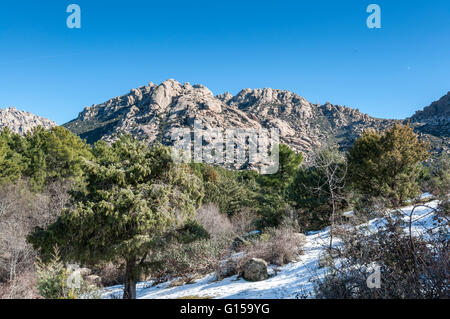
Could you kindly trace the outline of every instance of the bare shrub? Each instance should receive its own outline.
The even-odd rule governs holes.
[[[45,209],[47,202],[45,197],[31,193],[23,182],[20,182],[15,185],[9,184],[0,186],[0,281],[13,281],[17,274],[30,269],[33,265],[35,254],[31,246],[27,243],[26,238],[27,235],[39,221],[38,220],[39,216],[45,215]]]
[[[249,258],[260,258],[272,264],[278,265],[280,266],[295,261],[302,252],[302,248],[305,242],[304,235],[297,232],[291,227],[282,227],[280,228],[269,228],[260,238],[247,247],[247,254]]]
[[[102,285],[106,287],[121,284],[123,283],[125,278],[124,277],[123,270],[118,264],[110,263],[107,263],[96,267],[100,269],[94,269],[94,273],[101,277]]]
[[[0,289],[5,289],[8,291],[0,294],[12,294],[18,299],[20,292],[24,292],[23,298],[30,297],[26,289],[18,289],[24,285],[23,280],[28,276],[33,276],[36,253],[31,246],[26,240],[26,236],[37,226],[44,226],[55,220],[68,201],[67,194],[68,183],[59,182],[50,185],[40,193],[35,193],[31,192],[26,181],[20,180],[13,184],[4,184],[0,186],[0,282],[6,283]]]
[[[205,239],[192,242],[187,244],[181,243],[170,243],[166,245],[161,249],[155,250],[150,254],[148,259],[150,264],[150,274],[154,279],[161,280],[166,280],[175,277],[183,277],[188,278],[193,275],[204,274],[214,271],[219,263],[225,256],[231,243],[231,237],[226,236],[208,240]]]
[[[448,241],[448,218],[435,218],[436,225],[431,229],[419,237],[412,234],[411,223],[402,221],[404,216],[400,211],[395,214],[385,215],[385,225],[375,232],[371,232],[365,228],[349,228],[339,234],[342,241],[342,246],[335,249],[339,262],[330,264],[329,273],[323,280],[316,281],[316,294],[318,298],[356,298],[360,299],[377,298],[384,298],[388,299],[397,298],[406,299],[429,298],[448,298],[450,292],[449,273],[450,265]],[[374,272],[371,268],[374,263],[380,267],[381,288],[368,288],[367,277]]]
[[[14,280],[6,282],[0,285],[0,299],[37,299],[42,298],[39,294],[36,288],[37,284],[36,276],[34,272],[29,272],[25,273],[22,273],[16,276]]]
[[[235,234],[239,235],[240,236],[245,234],[255,229],[255,224],[257,220],[257,217],[255,213],[249,208],[244,208],[232,216],[231,220],[232,228]]]
[[[196,220],[203,226],[211,237],[214,238],[233,233],[233,228],[231,223],[229,219],[226,215],[222,214],[217,206],[213,204],[206,204],[201,207],[197,212]]]

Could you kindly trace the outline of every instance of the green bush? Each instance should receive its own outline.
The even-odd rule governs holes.
[[[96,287],[89,286],[80,276],[79,281],[79,287],[70,287],[69,283],[70,281],[70,273],[63,263],[59,254],[59,251],[56,247],[53,254],[49,262],[45,263],[39,258],[36,264],[38,281],[37,279],[37,288],[41,296],[47,299],[75,299],[93,297],[94,295],[93,291]]]
[[[348,172],[349,181],[353,189],[362,194],[376,197],[383,196],[387,196],[395,206],[419,194],[420,190],[418,182],[421,171],[421,162],[428,158],[428,145],[419,140],[411,127],[399,124],[395,124],[394,126],[381,133],[371,130],[366,131],[360,138],[356,140],[348,154],[349,167]]]

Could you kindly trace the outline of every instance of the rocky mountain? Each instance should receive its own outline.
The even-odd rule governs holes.
[[[40,117],[28,112],[18,110],[13,107],[4,109],[0,109],[0,132],[3,128],[8,127],[12,131],[19,134],[24,134],[32,129],[37,126],[41,126],[47,129],[57,125],[56,123],[48,119]]]
[[[450,91],[447,94],[422,110],[417,112],[407,120],[422,137],[430,142],[435,152],[440,153],[444,152],[449,153],[450,151]]]
[[[415,115],[410,118],[410,122],[415,124],[419,128],[420,126],[420,131],[426,133],[438,136],[443,136],[450,137],[450,92],[449,92],[437,101],[433,102],[430,106],[425,107],[422,111],[417,111]]]
[[[262,89],[245,89],[234,96],[229,93],[214,96],[210,90],[202,85],[183,84],[171,79],[157,85],[152,83],[132,90],[127,94],[109,100],[101,104],[85,108],[78,117],[64,126],[91,143],[101,139],[108,141],[114,140],[119,134],[128,133],[150,142],[159,141],[170,145],[173,129],[184,127],[193,127],[195,120],[201,120],[204,128],[246,128],[261,129],[279,128],[281,141],[302,152],[307,156],[326,143],[334,143],[343,148],[347,147],[367,128],[383,129],[395,122],[391,120],[373,118],[354,109],[329,103],[322,105],[311,103],[295,93],[268,88]]]

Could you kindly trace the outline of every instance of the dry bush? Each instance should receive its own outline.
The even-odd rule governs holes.
[[[302,252],[302,248],[305,242],[305,236],[295,231],[295,229],[291,227],[281,227],[279,228],[270,228],[257,240],[247,247],[246,251],[249,258],[259,258],[263,259],[269,263],[281,266],[296,260]]]
[[[37,282],[36,277],[34,272],[28,272],[16,276],[14,280],[1,284],[0,285],[0,299],[37,299],[41,298],[36,288]]]
[[[213,204],[205,204],[198,210],[196,218],[198,222],[202,225],[211,237],[214,238],[233,233],[233,228],[231,223],[229,219],[226,215],[222,214],[217,206]]]
[[[10,295],[11,290],[17,299],[21,291],[25,292],[24,299],[29,296],[27,290],[17,289],[13,287],[22,287],[24,278],[29,278],[25,275],[34,273],[34,265],[36,253],[31,246],[26,240],[26,236],[37,226],[44,226],[54,221],[68,201],[67,193],[68,183],[56,183],[48,186],[45,190],[40,193],[34,193],[30,191],[26,181],[21,180],[13,184],[4,184],[0,186],[0,283],[5,283],[1,288],[8,290]]]
[[[249,208],[244,208],[232,216],[231,220],[232,228],[235,234],[241,236],[255,229],[255,224],[257,220],[257,215]]]
[[[106,287],[121,284],[124,282],[124,273],[123,269],[121,269],[120,265],[116,264],[109,262],[111,263],[107,263],[104,265],[100,265],[95,268],[97,269],[93,269],[94,274],[98,275],[101,279],[101,281],[102,285]]]
[[[342,246],[335,248],[339,262],[330,264],[329,272],[324,279],[316,281],[316,294],[318,298],[334,299],[353,298],[361,299],[378,298],[392,299],[447,298],[450,294],[449,270],[450,266],[447,221],[444,217],[438,221],[432,233],[427,233],[420,237],[412,236],[408,229],[408,225],[396,216],[386,217],[386,225],[381,229],[373,233],[369,232],[364,228],[347,228],[346,232],[341,233]],[[367,277],[374,272],[371,267],[375,262],[380,268],[381,288],[369,288],[367,284]]]
[[[150,271],[150,275],[155,279],[161,281],[176,277],[189,277],[198,274],[205,274],[215,270],[220,261],[224,258],[232,241],[230,237],[226,236],[208,240],[204,239],[185,244],[181,243],[174,243],[168,244],[161,249],[155,250],[150,254],[148,259],[151,266]]]
[[[24,183],[19,182],[15,185],[9,184],[0,186],[0,282],[13,281],[17,274],[29,270],[33,265],[35,254],[31,246],[27,243],[26,238],[28,234],[38,222],[39,216],[45,215],[45,209],[47,205],[47,199],[42,196],[33,194],[29,191]]]

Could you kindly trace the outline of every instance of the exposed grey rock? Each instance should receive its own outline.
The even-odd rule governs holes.
[[[101,277],[97,275],[90,275],[85,277],[86,281],[92,284],[94,284],[98,286],[100,286],[102,281]]]
[[[267,264],[267,262],[262,259],[256,258],[252,258],[244,265],[243,278],[249,281],[260,281],[268,279]]]
[[[12,132],[17,133],[22,135],[30,131],[37,126],[41,126],[46,129],[50,129],[50,128],[58,125],[55,122],[35,115],[25,111],[20,111],[13,107],[11,107],[4,109],[0,109],[0,132],[3,128],[8,127]]]
[[[368,128],[382,130],[399,121],[374,118],[355,109],[332,104],[328,102],[322,105],[311,103],[296,93],[268,88],[260,89],[244,89],[234,96],[227,92],[214,96],[210,90],[203,85],[186,83],[182,84],[170,78],[159,85],[151,84],[131,90],[128,94],[111,99],[101,104],[85,108],[76,119],[64,125],[91,143],[101,139],[112,142],[121,134],[131,134],[152,144],[157,141],[167,145],[173,145],[171,137],[176,128],[193,128],[195,120],[202,121],[202,128],[241,129],[262,129],[279,128],[281,142],[288,145],[296,151],[301,151],[307,160],[316,150],[325,145],[336,145],[342,149],[346,149]],[[450,130],[448,112],[449,94],[422,111],[417,113],[411,120],[423,139],[430,140],[436,152],[448,149]],[[205,143],[214,143],[212,137]]]
[[[450,92],[449,92],[437,101],[433,102],[430,106],[425,107],[422,111],[418,111],[410,118],[405,121],[409,121],[414,128],[416,132],[418,132],[423,139],[431,143],[434,153],[450,153]]]
[[[92,274],[92,270],[88,268],[83,267],[85,268],[80,268],[79,271],[80,275],[84,277],[87,276],[91,275]]]
[[[223,278],[235,275],[238,273],[239,264],[242,264],[243,260],[246,256],[246,253],[242,252],[238,252],[219,262],[218,273],[219,271],[219,276]]]
[[[158,141],[171,146],[171,135],[175,128],[186,127],[192,128],[195,120],[201,121],[203,128],[262,129],[279,128],[281,141],[297,151],[301,151],[307,157],[318,148],[329,143],[347,147],[367,128],[383,128],[393,123],[393,121],[373,118],[356,110],[328,103],[324,105],[312,104],[295,93],[268,88],[262,89],[244,89],[235,96],[227,92],[216,96],[203,85],[182,84],[170,78],[159,85],[151,84],[130,91],[130,93],[84,109],[75,120],[64,125],[90,142],[100,139],[111,141],[115,140],[119,134],[131,134],[150,143]]]

